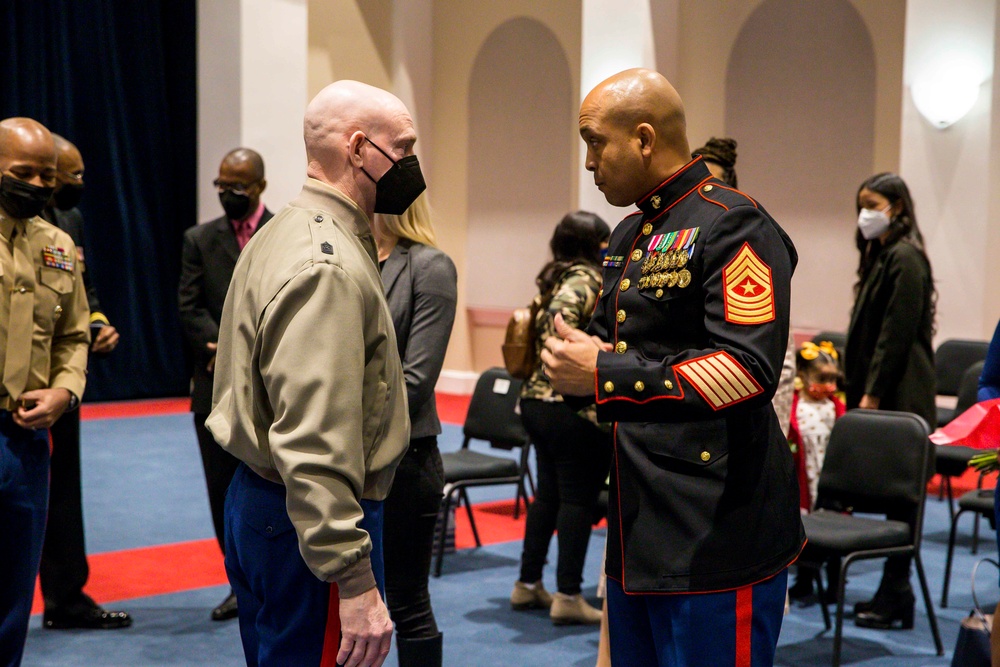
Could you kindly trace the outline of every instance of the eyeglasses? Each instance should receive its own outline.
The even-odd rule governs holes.
[[[226,192],[230,192],[237,195],[247,195],[249,190],[256,183],[246,184],[241,184],[227,183],[221,182],[218,178],[213,182],[213,186],[217,189],[219,193]]]
[[[78,184],[83,182],[83,173],[74,173],[63,171],[59,171],[58,173],[63,176]]]

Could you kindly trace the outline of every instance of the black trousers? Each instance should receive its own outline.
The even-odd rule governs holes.
[[[210,505],[214,529],[220,548],[225,555],[225,526],[224,522],[226,493],[240,461],[219,446],[205,426],[208,414],[194,413],[194,422],[202,459]]]
[[[428,584],[436,519],[441,504],[444,481],[444,472],[436,436],[413,439],[397,469],[392,487],[384,505],[383,546],[385,569],[387,606],[399,637],[409,639],[436,637],[439,633],[431,605]]]
[[[538,400],[521,400],[522,421],[535,446],[537,469],[536,495],[528,511],[521,565],[520,580],[528,584],[540,580],[553,532],[558,531],[557,585],[559,592],[570,595],[580,594],[584,563],[600,491],[609,473],[611,450],[611,436],[561,402],[546,402]]]
[[[93,602],[82,593],[89,575],[85,544],[82,504],[80,460],[80,414],[78,409],[64,414],[51,426],[52,452],[50,463],[50,491],[47,522],[40,566],[40,579],[46,609],[73,612],[77,608],[90,606]]]

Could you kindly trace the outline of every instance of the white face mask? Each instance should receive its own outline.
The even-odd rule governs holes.
[[[859,214],[858,221],[858,226],[864,239],[871,240],[880,236],[886,232],[890,225],[890,219],[887,212],[891,207],[887,207],[883,210],[878,210],[862,209]]]

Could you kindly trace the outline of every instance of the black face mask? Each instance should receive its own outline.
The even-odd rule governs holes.
[[[426,188],[425,182],[416,155],[406,156],[395,162],[383,149],[366,137],[368,142],[394,164],[377,182],[363,167],[362,171],[376,184],[376,196],[374,208],[375,213],[395,215],[402,215],[416,199]]]
[[[5,174],[0,177],[0,207],[12,217],[22,219],[32,218],[40,214],[51,197],[54,189],[53,187],[36,186]]]
[[[54,193],[53,197],[56,208],[63,211],[67,211],[76,207],[80,202],[85,187],[81,184],[69,183],[64,185]]]
[[[227,217],[231,220],[242,220],[248,215],[250,204],[250,196],[246,194],[238,194],[230,190],[223,190],[219,195],[219,199]]]

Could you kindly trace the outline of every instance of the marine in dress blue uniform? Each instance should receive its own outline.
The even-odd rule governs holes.
[[[804,546],[793,461],[770,402],[778,383],[787,339],[791,276],[797,257],[792,242],[755,200],[713,178],[701,158],[689,160],[681,101],[663,77],[647,70],[628,70],[598,85],[581,108],[581,132],[588,143],[587,166],[612,204],[635,202],[640,207],[613,231],[604,270],[604,288],[587,332],[604,343],[575,374],[588,373],[600,420],[614,422],[607,561],[609,620],[613,663],[631,665],[771,665],[783,612],[787,568]],[[568,361],[589,343],[586,335],[563,328],[564,342],[550,342],[543,357],[557,390],[579,393],[564,372]],[[622,176],[629,176],[647,190],[638,192]]]

